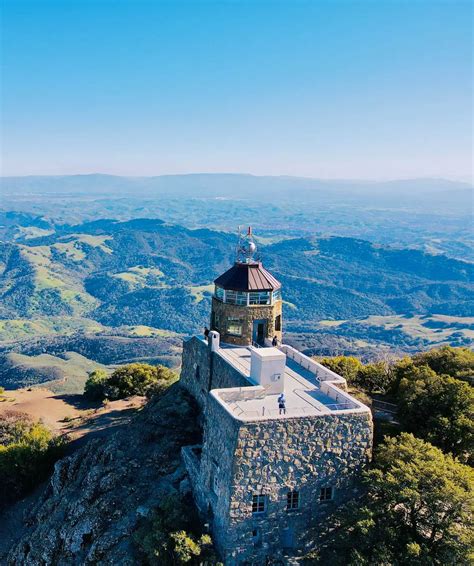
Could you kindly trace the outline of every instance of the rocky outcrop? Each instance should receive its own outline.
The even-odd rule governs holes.
[[[169,389],[162,398],[150,401],[131,423],[106,440],[100,439],[93,440],[72,455],[58,462],[47,488],[41,497],[25,515],[26,532],[10,551],[6,563],[10,565],[54,565],[61,566],[99,564],[127,565],[140,563],[133,542],[133,535],[143,517],[147,516],[163,497],[178,490],[185,475],[180,456],[180,447],[200,441],[200,432],[197,423],[197,412],[193,400],[185,390],[177,384]]]

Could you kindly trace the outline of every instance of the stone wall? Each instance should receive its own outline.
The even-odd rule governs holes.
[[[282,337],[282,330],[275,331],[275,323],[276,317],[282,315],[282,301],[277,301],[272,305],[257,305],[241,306],[224,303],[213,297],[212,302],[211,327],[219,332],[221,336],[221,341],[229,344],[240,345],[248,345],[252,343],[253,325],[253,321],[263,319],[267,320],[267,330],[266,337],[271,339],[276,335],[281,343]],[[228,317],[233,317],[242,321],[242,336],[235,336],[227,333],[227,321]]]
[[[226,565],[263,562],[266,557],[285,557],[293,539],[294,550],[303,551],[308,543],[316,539],[327,514],[340,502],[350,499],[357,491],[361,471],[370,457],[372,444],[372,422],[370,412],[242,423],[236,420],[214,398],[210,398],[206,416],[206,423],[200,468],[200,500],[206,499],[212,510],[212,528],[215,541]],[[262,515],[252,515],[252,494],[262,494],[267,496],[267,511]],[[300,509],[286,511],[287,493],[292,490],[299,491]],[[320,490],[324,487],[334,487],[334,500],[323,503],[319,502]],[[216,494],[211,486],[216,484],[212,476],[218,473]]]
[[[188,340],[183,342],[182,365],[180,380],[180,384],[188,390],[194,397],[202,409],[206,406],[209,388],[208,387],[210,379],[210,367],[211,353],[209,349],[207,341],[197,337],[193,337]]]
[[[183,343],[182,367],[180,379],[180,383],[194,396],[200,406],[202,411],[204,411],[208,401],[208,392],[212,389],[246,386],[253,385],[238,370],[229,364],[220,356],[218,352],[211,353],[208,343],[203,339],[197,337],[193,337]]]

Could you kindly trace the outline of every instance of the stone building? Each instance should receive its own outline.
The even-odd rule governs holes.
[[[226,565],[257,564],[271,558],[287,565],[306,553],[322,530],[326,516],[337,504],[353,497],[357,492],[360,474],[371,455],[373,430],[370,409],[346,393],[344,379],[281,341],[281,287],[277,280],[258,262],[252,262],[255,246],[249,230],[243,246],[244,258],[217,280],[212,306],[212,329],[207,338],[193,337],[184,343],[181,382],[197,400],[203,415],[204,431],[202,445],[183,448],[183,457],[189,476],[195,500],[203,520],[209,524],[216,546]],[[266,293],[261,300],[268,300],[264,305],[254,303],[251,293]],[[271,338],[277,335],[278,347],[271,346]],[[263,334],[257,327],[263,322]]]

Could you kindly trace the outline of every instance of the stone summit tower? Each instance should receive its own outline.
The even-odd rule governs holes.
[[[267,338],[272,339],[275,335],[280,342],[282,327],[282,308],[281,285],[263,266],[261,262],[254,259],[256,246],[249,226],[247,235],[240,239],[237,251],[237,260],[231,268],[215,280],[215,293],[212,299],[211,324],[211,329],[219,332],[223,342],[236,345],[264,344]]]
[[[250,229],[240,247],[240,255],[234,266],[215,281],[215,294],[212,304],[212,329],[207,337],[194,337],[184,342],[181,383],[195,397],[202,412],[204,429],[202,444],[183,448],[182,453],[196,503],[203,521],[208,524],[217,548],[225,564],[232,566],[254,565],[275,559],[282,564],[291,564],[307,552],[324,528],[326,517],[338,505],[353,497],[358,491],[360,475],[371,454],[373,432],[371,410],[346,392],[346,383],[343,378],[286,344],[272,348],[271,339],[275,334],[281,339],[281,306],[280,283],[254,258],[255,246]],[[279,408],[279,395],[285,395],[284,408]]]

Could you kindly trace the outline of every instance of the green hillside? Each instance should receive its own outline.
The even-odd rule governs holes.
[[[14,220],[24,229],[0,244],[0,352],[36,356],[40,354],[62,355],[65,351],[74,351],[98,363],[111,364],[138,359],[158,359],[175,366],[179,357],[180,340],[174,334],[187,335],[201,331],[208,322],[213,279],[229,267],[234,260],[235,238],[233,234],[205,229],[192,230],[153,219],[139,219],[122,222],[104,219],[76,225],[53,225],[40,219],[15,216]],[[472,322],[468,317],[474,312],[473,263],[415,250],[381,246],[363,240],[344,237],[291,237],[269,238],[261,242],[259,251],[265,264],[283,283],[285,328],[289,339],[297,341],[312,352],[353,351],[368,355],[380,346],[406,351],[444,343],[467,345],[472,343]]]

